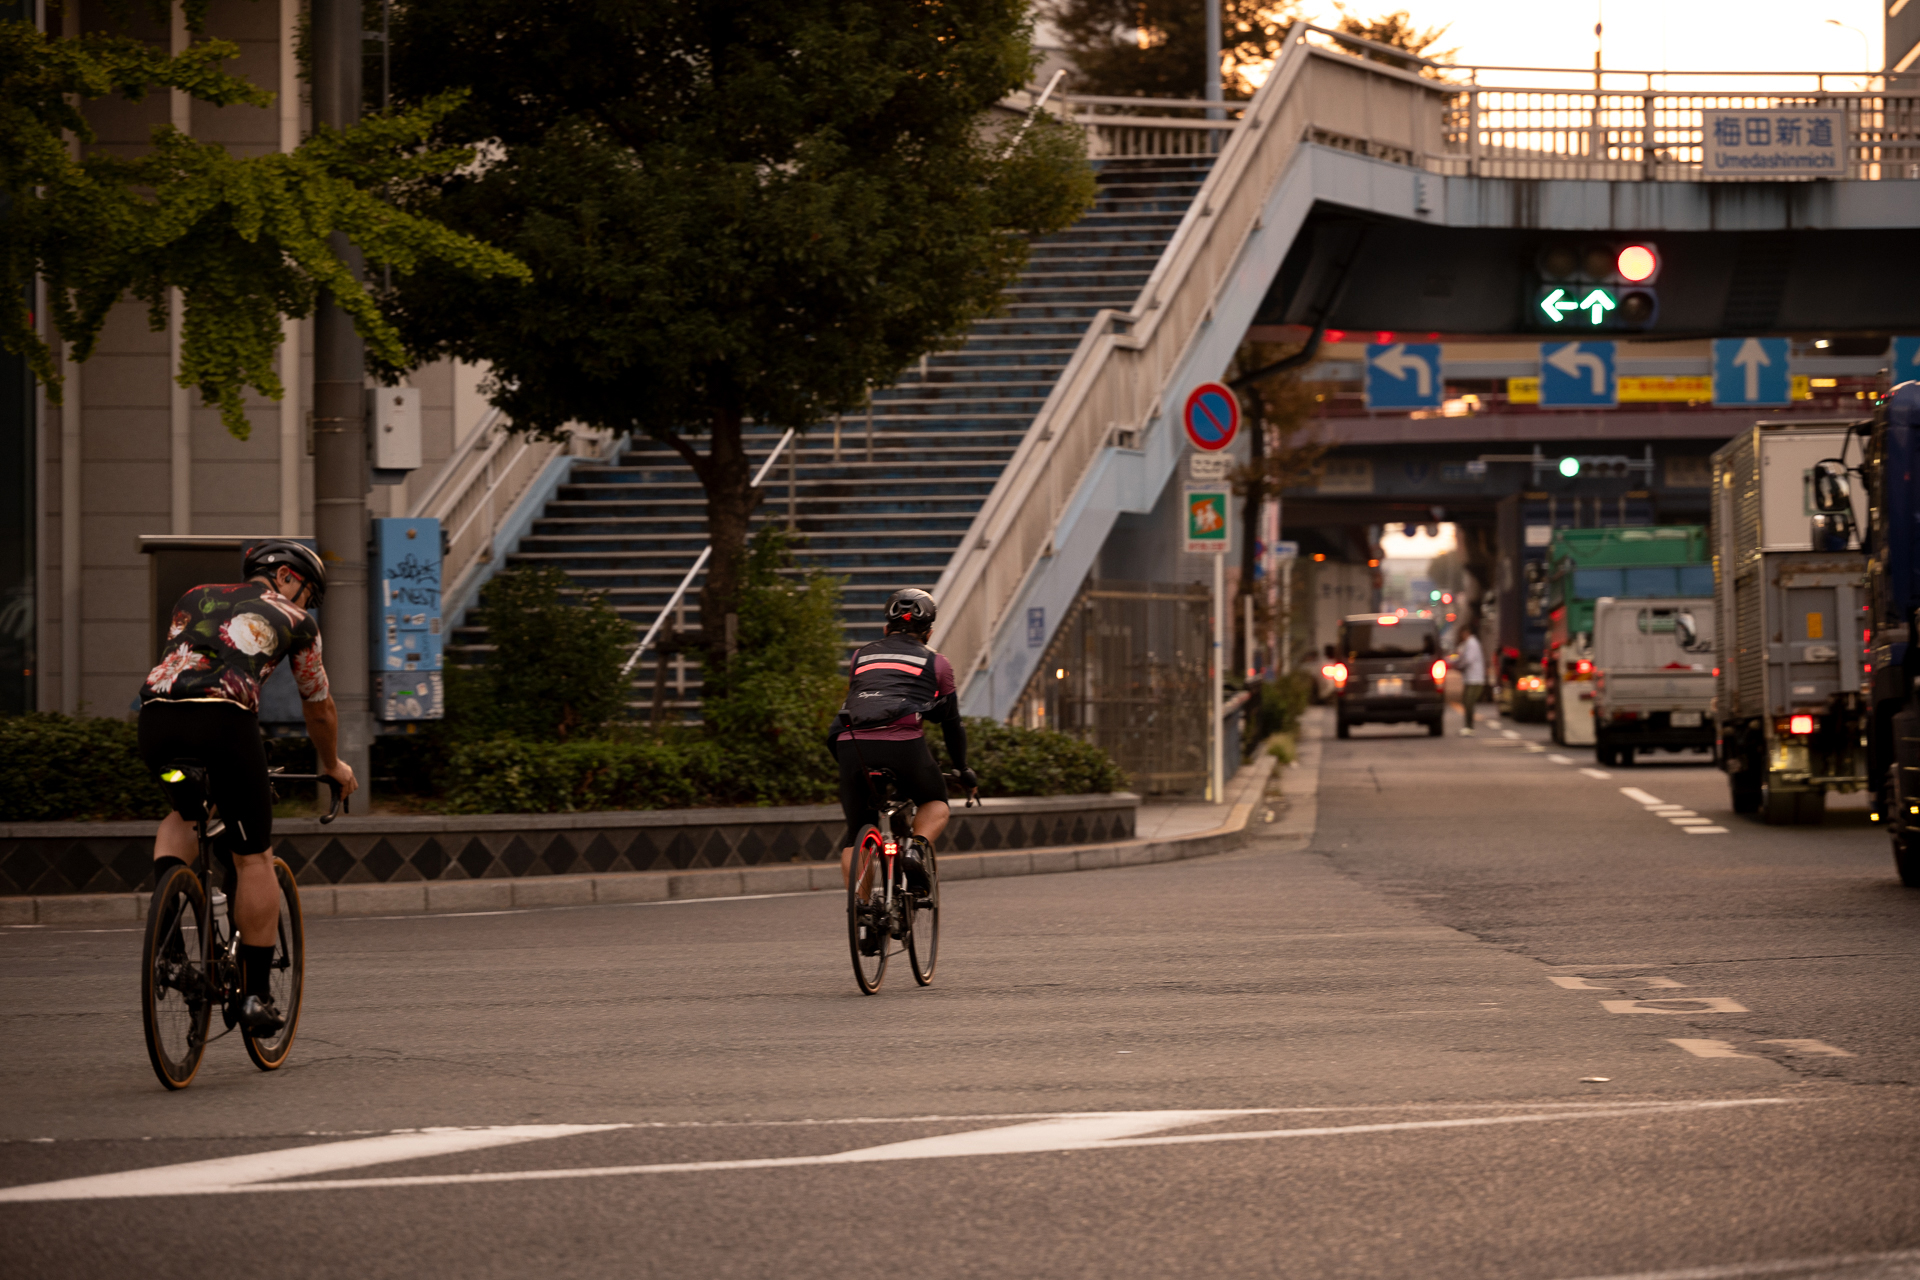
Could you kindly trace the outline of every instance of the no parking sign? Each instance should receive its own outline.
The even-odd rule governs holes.
[[[1183,422],[1187,435],[1195,447],[1210,452],[1224,449],[1232,443],[1239,424],[1240,414],[1237,396],[1224,385],[1208,382],[1195,387],[1187,398],[1183,414]]]

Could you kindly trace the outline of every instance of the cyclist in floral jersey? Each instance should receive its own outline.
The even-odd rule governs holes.
[[[183,758],[200,761],[208,770],[210,793],[224,828],[213,838],[218,853],[235,864],[235,910],[245,982],[230,1016],[258,1034],[274,1034],[285,1022],[271,1000],[268,983],[279,917],[278,887],[271,867],[272,797],[258,715],[261,687],[282,661],[290,662],[320,771],[338,780],[347,796],[357,790],[357,779],[337,754],[337,714],[324,668],[318,622],[306,609],[317,604],[325,588],[325,571],[318,555],[300,542],[275,538],[248,548],[243,569],[248,582],[196,586],[177,601],[159,660],[143,684],[138,731],[142,756],[155,774]],[[169,858],[188,864],[198,855],[195,829],[177,811],[163,819],[156,836],[155,859],[160,871]]]

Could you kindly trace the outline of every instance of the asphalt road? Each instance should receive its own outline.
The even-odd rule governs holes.
[[[924,991],[897,965],[877,998],[855,992],[835,894],[443,917],[312,921],[308,996],[292,1064],[262,1076],[232,1039],[217,1041],[191,1090],[167,1095],[148,1072],[137,1015],[137,933],[1,930],[0,1231],[8,1276],[192,1276],[240,1269],[300,1277],[959,1276],[1615,1277],[1920,1276],[1920,894],[1902,889],[1863,808],[1835,805],[1820,829],[1768,829],[1729,814],[1721,776],[1696,763],[1583,773],[1591,758],[1495,731],[1467,739],[1366,728],[1325,746],[1316,834],[1192,863],[948,885],[941,969]]]

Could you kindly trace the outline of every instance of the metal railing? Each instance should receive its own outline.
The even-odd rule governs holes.
[[[1200,112],[1209,108],[1235,114],[1245,103],[1205,104],[1183,99],[1161,99],[1058,93],[1053,98],[1065,109],[1065,117],[1086,130],[1090,159],[1194,156],[1217,154],[1226,138],[1239,125],[1236,118],[1211,119],[1182,112]]]
[[[507,432],[500,409],[493,408],[448,462],[429,488],[410,506],[409,515],[439,519],[447,546],[442,563],[443,602],[462,600],[471,594],[472,581],[495,559],[495,543],[502,527],[549,463],[559,456],[601,456],[608,443],[607,433],[577,431],[565,441],[534,440]]]

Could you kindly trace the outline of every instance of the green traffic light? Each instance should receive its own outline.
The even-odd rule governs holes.
[[[1430,600],[1436,602],[1440,600],[1441,592],[1437,590],[1432,590],[1430,593]]]
[[[1581,466],[1578,458],[1569,456],[1561,459],[1558,466],[1558,470],[1563,477],[1572,478],[1579,474]]]

